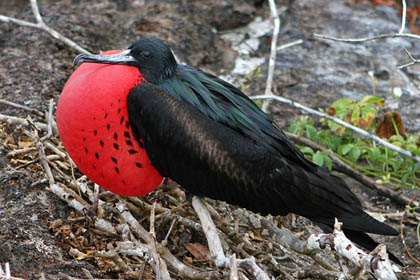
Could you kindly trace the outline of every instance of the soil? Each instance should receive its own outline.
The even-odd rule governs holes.
[[[314,39],[312,34],[329,32],[338,37],[346,30],[349,37],[371,36],[370,32],[381,33],[398,31],[399,14],[393,7],[375,6],[368,1],[277,1],[282,21],[278,45],[302,38],[303,44],[277,53],[274,92],[314,108],[325,108],[335,99],[348,96],[355,98],[371,93],[372,80],[366,72],[373,71],[378,78],[376,93],[387,98],[387,106],[401,110],[409,132],[420,131],[419,99],[420,71],[419,64],[405,70],[395,70],[395,65],[407,63],[407,59],[400,46],[415,50],[414,40],[378,41],[362,45],[349,45]],[[269,7],[264,1],[217,0],[213,1],[163,0],[157,1],[127,0],[81,1],[77,0],[38,1],[44,22],[90,51],[97,52],[109,49],[125,49],[137,38],[147,35],[157,36],[167,41],[176,54],[179,60],[219,75],[227,75],[234,69],[236,52],[222,35],[245,27],[257,18],[269,19]],[[56,221],[73,220],[82,217],[49,190],[44,171],[34,151],[17,156],[8,154],[14,150],[35,146],[33,139],[26,135],[29,127],[3,122],[0,126],[0,264],[10,263],[13,276],[29,279],[38,279],[43,275],[48,279],[60,279],[68,276],[84,278],[90,273],[93,277],[102,278],[129,277],[92,257],[84,258],[72,253],[74,248],[81,250],[70,238],[71,234],[89,241],[85,247],[107,248],[106,242],[92,241],[101,238],[83,229],[90,228],[89,222],[69,226],[70,232],[56,225]],[[30,107],[41,112],[48,112],[48,101],[52,98],[56,102],[67,79],[73,70],[72,60],[78,53],[41,30],[0,22],[0,98]],[[404,207],[370,190],[349,178],[345,178],[370,212],[395,213],[404,211]],[[374,236],[407,265],[398,275],[399,279],[417,279],[418,268],[408,255],[400,237]],[[27,0],[0,2],[0,14],[34,22],[34,17]],[[271,114],[281,127],[287,128],[288,122],[301,116],[302,112],[287,106],[273,103],[269,108]],[[415,232],[417,221],[411,216],[404,221],[404,240],[411,253],[419,259],[420,246]],[[303,237],[320,230],[306,219],[286,217],[282,224]],[[30,112],[0,103],[0,113],[45,122],[44,118]],[[177,243],[206,243],[200,232],[178,230]],[[262,76],[253,78],[248,93],[253,94],[263,93],[267,69],[266,62],[262,67]],[[175,191],[164,188],[146,197],[146,201],[157,201],[162,205],[171,205],[166,201]],[[268,58],[271,35],[262,35],[258,49],[251,56]],[[190,251],[172,240],[173,253],[185,262],[193,258]],[[361,28],[350,28],[360,19],[381,19],[382,25],[375,25],[375,30],[363,29],[366,23],[360,23]],[[211,201],[212,205],[227,218],[237,208]],[[398,87],[403,89],[403,97],[395,100],[387,93]],[[386,220],[394,228],[400,228],[400,217]],[[143,276],[147,279],[153,278],[152,268],[145,266]],[[413,198],[419,191],[399,190]],[[309,268],[312,264],[308,258],[302,262]],[[282,279],[279,271],[272,274]],[[61,148],[59,140],[51,140]],[[114,238],[105,237],[111,244]],[[245,77],[234,77],[241,81]],[[76,170],[75,176],[82,175]],[[157,236],[160,241],[165,236]],[[257,228],[255,236],[260,234]]]

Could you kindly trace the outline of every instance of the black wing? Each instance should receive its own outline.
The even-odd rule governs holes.
[[[230,127],[230,128],[263,145],[265,145],[275,153],[279,153],[284,156],[309,170],[317,169],[318,167],[304,157],[303,153],[290,142],[288,138],[270,118],[247,96],[242,91],[231,84],[213,75],[190,66],[186,65],[178,65],[173,75],[168,79],[158,85],[176,99],[184,102],[192,106],[210,119]]]
[[[283,215],[292,212],[309,218],[327,232],[331,232],[335,216],[343,223],[343,230],[351,240],[370,250],[378,244],[364,232],[392,235],[399,234],[394,229],[375,220],[363,211],[360,202],[343,181],[322,168],[310,172],[294,160],[287,159],[279,153],[275,154],[266,145],[262,145],[227,126],[211,119],[192,106],[176,99],[159,87],[149,83],[145,83],[135,87],[130,93],[127,101],[130,123],[137,139],[142,139],[151,162],[161,175],[173,179],[193,194],[225,201],[264,214]],[[389,252],[391,259],[402,265],[396,257]]]
[[[307,217],[317,223],[333,226],[335,216],[344,223],[343,227],[351,230],[385,234],[396,234],[394,230],[388,226],[373,219],[364,212],[358,199],[349,189],[344,181],[321,168],[316,172],[307,171],[295,162],[273,152],[265,146],[241,134],[227,126],[210,119],[192,106],[176,99],[157,86],[147,83],[135,87],[130,93],[127,103],[130,121],[134,134],[139,138],[143,139],[147,153],[152,163],[162,176],[168,177],[179,183],[193,194],[225,201],[264,214],[282,215],[291,212]]]

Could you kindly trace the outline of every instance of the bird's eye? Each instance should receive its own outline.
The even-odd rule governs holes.
[[[152,56],[150,52],[148,51],[143,51],[142,53],[141,51],[141,56],[146,59],[148,59]]]

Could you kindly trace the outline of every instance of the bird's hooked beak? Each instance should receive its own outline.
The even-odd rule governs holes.
[[[119,53],[108,55],[100,55],[90,54],[84,53],[77,56],[76,57],[73,62],[73,66],[75,67],[84,62],[98,63],[109,64],[114,64],[135,65],[137,61],[133,58],[131,54],[130,55],[131,50],[125,50]]]

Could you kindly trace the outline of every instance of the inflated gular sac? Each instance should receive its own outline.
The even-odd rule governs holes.
[[[127,196],[135,196],[147,194],[152,191],[161,183],[162,179],[157,170],[152,166],[145,150],[142,146],[142,140],[138,141],[133,137],[127,111],[127,96],[133,87],[143,82],[144,78],[136,67],[124,65],[115,65],[92,63],[83,63],[70,77],[64,87],[58,102],[56,117],[58,130],[64,146],[72,159],[78,167],[89,179],[112,192]],[[113,54],[121,51],[109,51],[102,54]]]

